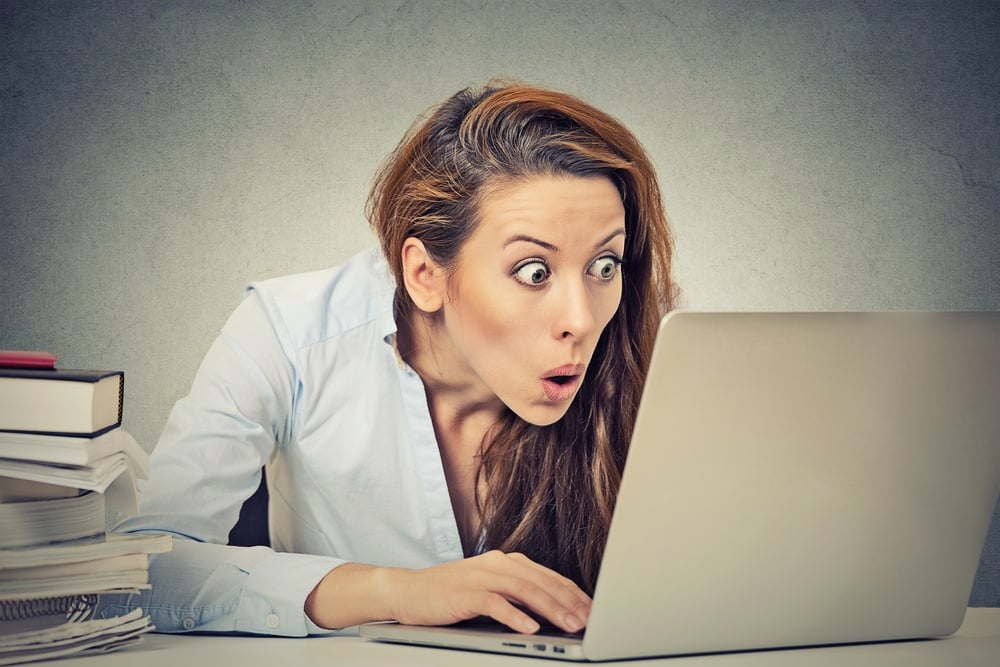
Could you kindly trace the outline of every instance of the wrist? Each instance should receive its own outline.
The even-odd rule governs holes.
[[[399,621],[402,613],[401,602],[404,596],[405,574],[410,571],[401,568],[383,567],[373,567],[369,573],[370,589],[373,601],[373,609],[379,617],[372,620],[388,621]]]
[[[328,572],[305,599],[304,611],[313,623],[326,629],[337,629],[374,621],[395,620],[400,582],[398,578],[404,570],[353,563],[345,563]]]

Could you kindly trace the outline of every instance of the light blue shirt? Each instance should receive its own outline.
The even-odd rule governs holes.
[[[371,251],[355,256],[342,267],[253,283],[209,350],[196,375],[189,395],[177,402],[151,458],[151,478],[141,488],[139,516],[119,524],[118,530],[168,532],[176,536],[173,552],[155,557],[150,568],[152,591],[131,603],[145,607],[158,631],[228,631],[288,635],[323,632],[303,614],[305,598],[328,571],[347,561],[416,568],[462,558],[463,554],[422,381],[399,357],[393,344],[396,328],[393,313],[394,281],[381,254]],[[257,489],[265,463],[270,497],[270,547],[224,547],[244,500]]]

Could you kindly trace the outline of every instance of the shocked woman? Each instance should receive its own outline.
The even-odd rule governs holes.
[[[125,521],[118,530],[168,532],[176,536],[174,552],[157,556],[150,566],[152,595],[139,600],[160,631],[224,631],[300,635],[382,620],[441,625],[485,614],[523,633],[538,630],[537,616],[571,632],[584,628],[657,324],[672,304],[671,241],[654,170],[641,145],[619,121],[570,95],[522,85],[495,84],[456,93],[410,130],[376,177],[367,212],[382,248],[358,255],[338,268],[253,283],[205,357],[188,396],[177,402],[152,457],[151,478],[142,491],[140,516]],[[227,546],[227,536],[267,468],[270,547]]]

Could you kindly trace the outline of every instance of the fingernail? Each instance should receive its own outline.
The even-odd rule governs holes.
[[[584,626],[584,622],[575,615],[567,615],[565,618],[565,623],[568,629],[574,632],[580,630]]]

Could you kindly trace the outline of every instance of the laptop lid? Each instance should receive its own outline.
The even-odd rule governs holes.
[[[961,623],[1000,484],[1000,313],[717,313],[673,312],[661,323],[582,647],[553,646],[525,635],[477,637],[488,633],[451,628],[427,641],[457,647],[593,660],[939,636],[953,633]],[[363,635],[418,643],[428,630],[390,625],[363,627]]]

